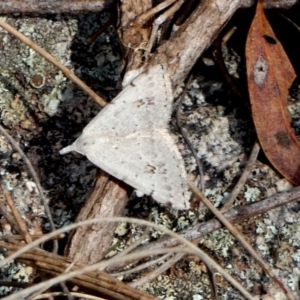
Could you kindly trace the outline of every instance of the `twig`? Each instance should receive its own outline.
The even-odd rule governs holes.
[[[54,231],[55,229],[55,225],[52,218],[51,212],[46,199],[38,177],[31,163],[25,154],[15,141],[0,124],[0,130],[3,135],[8,139],[11,144],[15,149],[21,156],[28,168],[34,180],[39,191],[40,196],[45,210],[46,215],[48,218],[51,230]],[[24,237],[26,242],[29,243],[33,241],[26,229],[26,227],[18,212],[15,208],[14,204],[7,190],[2,186],[4,194],[12,212],[22,233]],[[67,288],[62,281],[60,284],[62,288],[67,295],[69,300],[71,300],[73,296],[70,296]],[[52,251],[56,254],[58,251],[58,242],[55,238],[53,241],[53,247]]]
[[[100,171],[93,188],[86,200],[80,212],[76,218],[76,222],[82,221],[88,219],[98,218],[102,216],[111,217],[121,215],[124,208],[128,200],[131,188],[124,183],[113,178],[105,172]],[[110,247],[112,239],[114,235],[116,224],[110,223],[105,224],[94,224],[90,226],[82,227],[78,228],[73,234],[69,235],[70,240],[64,254],[71,259],[83,264],[91,264],[102,260]],[[102,242],[99,244],[98,239]]]
[[[62,71],[67,78],[68,78],[82,89],[93,99],[101,106],[105,106],[106,102],[103,98],[98,95],[81,80],[72,72],[70,70],[57,60],[50,54],[42,48],[40,47],[31,40],[18,31],[13,27],[4,21],[0,19],[0,26],[16,37],[29,47],[33,49],[34,50],[51,63],[53,64]]]
[[[131,283],[130,282],[130,286],[136,288],[147,283],[148,282],[156,278],[162,273],[168,269],[178,261],[184,257],[185,255],[185,253],[177,253],[176,255],[171,258],[161,266],[158,267],[151,272],[145,276]]]
[[[75,13],[86,12],[84,13],[101,11],[104,9],[111,8],[116,2],[113,0],[62,0],[58,1],[48,0],[10,0],[8,1],[0,1],[0,10],[1,14],[20,13]]]
[[[7,287],[12,287],[25,288],[33,285],[30,283],[23,282],[7,281],[0,280],[0,286],[2,287],[6,286]]]
[[[83,293],[74,292],[70,292],[70,296],[71,295],[80,299],[95,300],[107,300],[107,297],[106,299],[101,297],[101,298],[96,296]],[[45,293],[37,296],[32,299],[33,300],[48,299],[51,297],[61,296],[65,296],[66,295],[62,292],[53,292],[51,293]]]
[[[131,245],[126,248],[126,249],[119,253],[114,256],[115,258],[117,257],[121,257],[131,252],[139,246],[147,237],[149,233],[150,229],[149,227],[146,227],[145,230],[140,238],[135,242]],[[151,222],[151,213],[150,213],[148,217],[148,221]],[[149,210],[151,211],[151,209]]]
[[[230,18],[233,14],[242,4],[240,0],[222,1],[221,7],[218,0],[203,0],[193,11],[187,20],[173,36],[167,41],[158,47],[156,52],[150,61],[150,65],[155,65],[159,63],[167,64],[173,87],[178,87],[185,79],[198,58],[208,47],[224,25]]]
[[[55,225],[52,218],[51,212],[46,199],[44,195],[44,192],[40,183],[38,176],[33,167],[31,163],[25,154],[14,139],[10,136],[8,132],[0,125],[0,131],[6,138],[11,144],[16,151],[20,154],[28,169],[31,174],[32,177],[36,184],[41,199],[45,210],[45,213],[49,221],[50,227],[53,232],[55,229]],[[57,254],[58,248],[58,244],[57,240],[53,240],[53,252]]]
[[[177,0],[165,0],[165,1],[150,9],[136,18],[136,20],[132,22],[141,25],[143,25],[152,18],[153,18],[155,14],[156,14],[167,7],[173,4]]]
[[[297,187],[285,192],[278,193],[258,202],[247,205],[242,205],[236,206],[229,211],[225,212],[224,215],[226,219],[233,223],[239,223],[245,221],[245,220],[267,212],[278,207],[279,207],[300,199],[300,187]],[[213,219],[206,222],[199,223],[192,226],[191,228],[181,231],[179,234],[189,240],[195,240],[203,238],[208,234],[213,232],[223,227],[222,223],[217,219]],[[134,252],[139,252],[147,249],[151,251],[158,249],[162,247],[174,247],[180,244],[177,240],[170,237],[163,237],[158,240],[147,245],[142,246],[136,249]],[[112,272],[124,267],[123,263],[118,263],[108,268],[107,267],[107,271]]]
[[[25,222],[22,219],[20,215],[18,210],[16,208],[11,196],[9,192],[1,182],[1,187],[3,191],[4,196],[9,207],[17,223],[17,226],[19,230],[23,236],[26,243],[28,243],[32,242],[32,239],[28,232],[26,228]]]
[[[214,56],[216,63],[229,86],[235,96],[242,100],[244,100],[244,98],[242,94],[235,83],[235,82],[232,77],[229,73],[224,61],[222,54],[222,48],[226,46],[226,44],[230,38],[234,33],[236,31],[236,27],[234,27],[228,31],[222,38],[220,37],[216,40],[215,45],[216,43],[216,51],[214,52]]]
[[[153,296],[149,295],[144,292],[135,289],[103,272],[96,270],[74,278],[69,279],[69,282],[79,287],[83,290],[93,291],[112,300],[158,300]],[[59,275],[63,273],[72,265],[72,270],[76,270],[82,268],[85,264],[75,264],[68,258],[44,251],[40,249],[33,249],[26,253],[21,255],[18,260],[28,265],[33,265],[40,272],[51,276],[51,277]],[[0,246],[7,249],[6,256],[14,252],[23,247],[23,244],[0,243]]]
[[[12,213],[8,211],[6,207],[4,202],[4,198],[0,197],[0,212],[1,214],[7,221],[11,226],[13,228],[20,234],[20,238],[21,238],[23,241],[24,237],[22,234],[20,229],[16,223],[14,217],[13,219]],[[0,239],[1,240],[3,236],[1,234]]]
[[[23,235],[1,235],[0,237],[0,241],[10,241],[8,242],[15,241],[19,241],[24,239]],[[39,238],[44,235],[40,234],[42,235],[31,235],[32,240],[35,240]],[[62,235],[54,237],[53,240],[56,239],[62,239],[66,236],[63,234]]]
[[[112,15],[102,26],[87,39],[87,44],[89,45],[93,44],[98,37],[112,25],[116,22],[117,15]]]
[[[60,233],[74,229],[79,226],[83,226],[98,222],[130,222],[145,226],[149,226],[159,231],[161,231],[171,236],[176,239],[182,244],[187,246],[183,248],[181,247],[169,249],[159,249],[151,252],[151,254],[155,255],[173,252],[174,253],[190,253],[199,256],[204,263],[211,266],[223,276],[248,299],[254,299],[243,287],[222,268],[200,249],[192,243],[171,230],[168,229],[161,225],[154,224],[147,221],[137,219],[121,217],[117,217],[113,218],[103,218],[88,220],[67,226],[50,233],[28,245],[26,245],[11,255],[0,262],[0,268],[9,262],[45,241],[49,238]],[[82,274],[107,267],[108,265],[116,263],[116,259],[113,258],[108,260],[70,272],[66,274],[63,274],[22,291],[18,292],[13,295],[3,298],[6,300],[10,300],[19,299],[27,296],[42,288],[49,287],[60,282],[61,282]],[[143,252],[128,254],[126,257],[118,258],[118,260],[131,260],[134,258],[141,258],[149,255],[149,251]]]
[[[125,276],[133,273],[140,272],[140,271],[150,267],[159,262],[166,259],[172,255],[168,253],[169,254],[167,254],[163,256],[158,258],[159,259],[152,260],[150,261],[133,268],[130,269],[122,272],[115,273],[109,274],[114,277]]]
[[[25,1],[21,0],[11,0],[7,1],[0,1],[0,10],[1,14],[20,13],[40,13],[44,14],[55,13],[83,13],[98,12],[107,9],[113,8],[116,4],[116,0],[63,0],[59,1],[47,0],[29,0]],[[272,8],[276,7],[285,8],[289,8],[296,3],[297,0],[283,0],[279,1],[269,0],[265,0],[267,8]],[[248,7],[253,5],[254,0],[243,0],[242,3],[243,7]]]
[[[154,21],[152,26],[151,35],[147,44],[146,50],[150,53],[155,44],[156,41],[158,37],[158,32],[160,25],[161,25],[167,21],[168,19],[171,20],[171,18],[180,8],[184,1],[185,0],[179,0],[176,2],[169,8],[157,18]],[[164,2],[163,3],[162,3],[157,6],[164,4]],[[167,2],[170,0],[166,0],[168,1],[164,1]],[[156,8],[155,6],[154,10]]]
[[[264,262],[264,261],[255,250],[245,239],[241,233],[224,217],[222,213],[217,210],[213,205],[198,188],[193,185],[192,183],[188,182],[189,186],[192,190],[204,203],[210,210],[223,224],[230,232],[243,246],[249,253],[259,264],[263,269],[273,280],[290,300],[296,300],[289,288],[285,286],[275,273],[273,269]]]
[[[177,108],[176,115],[177,124],[184,139],[191,151],[195,159],[199,174],[200,178],[200,188],[203,192],[205,190],[204,173],[203,169],[203,165],[201,161],[198,156],[197,152],[190,140],[185,129],[183,128],[181,120],[181,112],[180,112],[182,105],[188,86],[190,86],[193,76],[190,74],[182,92],[179,103]],[[206,265],[211,288],[211,299],[216,299],[216,284],[214,278],[213,271],[210,265]],[[199,221],[199,216],[204,206],[202,200],[199,203],[197,214],[195,219],[193,225],[197,224]],[[168,268],[168,262],[160,267],[161,272]],[[181,259],[178,255],[174,257],[174,263]]]
[[[237,183],[233,189],[229,197],[221,209],[220,212],[224,212],[228,210],[231,206],[240,192],[248,178],[253,168],[260,150],[260,146],[257,140],[254,145],[248,161],[246,166],[242,174]]]
[[[195,159],[199,174],[200,178],[200,189],[204,191],[205,190],[204,175],[203,167],[202,163],[199,158],[196,150],[192,144],[189,138],[188,138],[186,130],[183,128],[181,120],[181,109],[184,98],[186,94],[187,89],[190,84],[193,77],[190,75],[186,83],[183,91],[182,92],[178,105],[176,113],[176,118],[177,124],[182,135],[184,139],[191,151]],[[201,206],[199,203],[199,207]]]

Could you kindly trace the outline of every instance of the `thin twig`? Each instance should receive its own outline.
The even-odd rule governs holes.
[[[48,219],[50,225],[51,231],[55,231],[55,225],[52,218],[51,212],[46,199],[44,195],[44,192],[40,183],[38,176],[33,167],[31,163],[23,151],[18,145],[17,143],[1,125],[0,126],[0,131],[6,138],[11,144],[14,149],[20,154],[28,169],[36,185],[45,210],[45,213]],[[57,254],[58,248],[58,244],[57,240],[53,240],[53,252]]]
[[[169,19],[170,20],[173,15],[179,10],[182,5],[184,1],[185,0],[180,0],[176,2],[169,8],[157,18],[154,21],[152,26],[151,35],[147,44],[146,50],[150,53],[156,42],[158,37],[158,32],[160,25],[161,25]],[[145,14],[147,14],[151,11],[156,9],[158,6],[163,5],[167,2],[169,2],[169,0],[168,0],[164,2],[151,9],[147,12]],[[142,15],[137,18],[143,18],[144,14]],[[172,3],[175,0],[171,0]]]
[[[117,15],[112,15],[102,26],[87,39],[87,44],[89,45],[93,44],[98,37],[112,25],[116,22]]]
[[[29,47],[36,51],[38,53],[43,57],[62,71],[67,78],[68,78],[77,85],[83,90],[93,99],[101,106],[105,106],[106,102],[103,98],[98,95],[81,80],[72,72],[70,70],[57,60],[50,54],[42,48],[40,47],[31,40],[18,31],[13,27],[6,22],[0,19],[0,26],[16,37]]]
[[[4,196],[9,207],[17,223],[17,227],[18,227],[26,242],[27,243],[33,242],[32,241],[32,239],[26,228],[26,224],[25,223],[22,219],[19,212],[16,208],[11,196],[9,192],[5,187],[2,183],[1,186]]]
[[[132,23],[134,23],[138,24],[142,26],[143,25],[152,18],[153,18],[155,14],[156,14],[167,7],[173,4],[177,0],[167,0],[150,9],[136,18],[136,20]]]
[[[192,190],[199,198],[210,210],[223,224],[230,232],[243,246],[249,253],[259,264],[263,269],[273,280],[290,300],[296,300],[289,288],[285,286],[275,273],[273,269],[264,262],[264,261],[255,250],[245,239],[241,233],[224,217],[222,213],[217,210],[213,205],[198,188],[193,185],[192,183],[188,182],[189,186]]]
[[[112,8],[115,4],[115,0],[62,0],[58,1],[40,0],[10,0],[8,1],[0,1],[0,10],[1,14],[20,13],[40,13],[44,14],[55,13],[83,13],[98,12],[104,9]]]
[[[161,261],[166,259],[172,255],[172,254],[167,253],[169,254],[167,254],[163,256],[158,258],[159,259],[152,260],[143,264],[142,264],[138,266],[125,271],[109,274],[114,277],[125,276],[134,273],[140,272],[140,271],[150,267],[160,262]]]
[[[220,37],[217,39],[215,43],[216,47],[216,51],[214,52],[214,56],[216,63],[229,86],[234,95],[243,101],[244,99],[243,95],[242,94],[236,84],[233,78],[229,73],[224,61],[222,53],[222,48],[227,46],[225,45],[234,33],[236,29],[236,27],[234,27],[228,31],[222,38]]]
[[[150,228],[148,227],[146,227],[145,230],[140,238],[131,245],[126,248],[126,249],[119,253],[114,256],[115,257],[121,257],[131,252],[135,249],[145,240],[149,233]],[[148,220],[150,223],[151,219],[151,214],[149,214]]]
[[[0,237],[0,241],[19,241],[24,239],[23,235],[19,234],[21,235],[1,235]],[[42,234],[38,235],[31,235],[32,240],[35,240],[44,235]],[[53,240],[56,239],[61,239],[65,238],[65,236],[63,233],[62,235],[54,237]],[[2,207],[1,208],[2,210]]]
[[[186,95],[187,89],[190,86],[193,76],[194,75],[190,74],[182,92],[179,103],[177,108],[176,115],[177,124],[183,137],[185,141],[189,147],[195,159],[199,174],[200,178],[200,189],[204,191],[205,187],[203,165],[199,158],[196,150],[189,138],[185,129],[182,125],[181,118],[181,109],[185,95]],[[216,299],[216,285],[213,274],[213,271],[210,265],[206,265],[211,288],[211,299]],[[203,209],[203,202],[200,200],[198,208],[197,215],[193,223],[193,226],[199,222],[199,216]],[[159,268],[164,271],[166,266],[167,269],[169,264],[170,263],[166,262],[164,267],[164,265]],[[173,258],[174,263],[177,261],[176,258],[180,259],[178,255]]]
[[[258,154],[260,150],[260,146],[257,140],[254,145],[248,161],[246,166],[242,174],[237,183],[233,189],[229,197],[221,209],[220,212],[224,212],[228,210],[232,205],[238,195],[246,182],[249,176],[249,175],[253,169],[255,163],[257,159]]]
[[[178,253],[175,255],[162,265],[156,268],[145,276],[131,283],[130,282],[130,286],[136,288],[147,283],[156,278],[162,273],[167,270],[178,261],[183,258],[186,254],[187,253]]]
[[[176,114],[176,118],[177,124],[182,135],[184,139],[192,153],[195,159],[199,174],[200,178],[200,188],[203,192],[205,190],[204,175],[203,167],[202,163],[199,158],[196,150],[189,138],[185,129],[183,128],[181,120],[181,110],[185,95],[186,95],[187,90],[191,83],[193,77],[194,76],[190,75],[187,81],[181,94],[179,103],[178,104]],[[198,214],[202,208],[201,202],[200,202],[198,210]],[[197,220],[199,218],[196,218],[196,222]]]
[[[71,278],[67,281],[83,290],[89,289],[88,290],[99,295],[105,296],[112,300],[142,300],[140,299],[149,300],[158,300],[155,297],[138,290],[132,288],[120,281],[103,272],[96,270],[79,276],[75,278]],[[72,265],[72,270],[81,269],[85,264],[76,263],[75,266],[72,261],[68,258],[61,256],[39,249],[33,249],[28,252],[18,257],[18,261],[22,262],[28,265],[34,265],[38,272],[49,275],[51,278],[61,274]],[[6,257],[24,246],[21,244],[14,244],[1,241],[0,246],[6,249]]]
[[[285,192],[278,193],[260,201],[246,205],[240,205],[236,206],[229,211],[225,212],[224,215],[230,222],[235,223],[239,223],[274,209],[292,202],[300,200],[300,187],[297,187]],[[213,232],[223,227],[222,223],[216,218],[206,222],[198,223],[187,229],[180,232],[180,235],[184,237],[189,240],[195,240],[203,238],[208,234]],[[162,247],[174,247],[180,244],[177,240],[170,237],[163,237],[149,244],[141,246],[133,252],[139,252],[147,249],[151,251],[158,249]],[[123,263],[118,263],[106,269],[110,272],[114,272],[124,267]]]
[[[10,287],[25,288],[33,285],[31,284],[33,283],[22,282],[8,281],[0,280],[0,286],[2,287],[6,286],[4,287]]]
[[[101,298],[96,296],[83,293],[74,292],[70,292],[70,296],[71,295],[80,299],[95,300],[107,300],[107,298]],[[61,292],[53,292],[51,293],[45,293],[34,297],[32,300],[48,299],[50,299],[50,297],[63,296],[65,296],[65,293]]]
[[[1,214],[11,226],[13,228],[20,234],[20,239],[22,239],[23,241],[24,237],[20,229],[16,223],[14,217],[13,217],[11,212],[7,210],[6,206],[5,205],[4,200],[1,196],[0,198],[0,212]],[[3,236],[1,234],[0,236],[0,240],[1,240]]]

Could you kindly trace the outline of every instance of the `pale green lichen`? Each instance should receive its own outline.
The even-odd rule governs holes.
[[[246,184],[245,186],[246,190],[244,193],[244,196],[248,203],[250,202],[254,202],[257,201],[258,196],[262,193],[261,192],[257,187],[250,187],[250,186]]]
[[[231,235],[225,230],[220,230],[208,235],[203,239],[201,243],[207,244],[211,250],[212,248],[214,252],[215,252],[222,255],[224,258],[228,257],[229,253],[228,251],[235,242],[235,238]]]

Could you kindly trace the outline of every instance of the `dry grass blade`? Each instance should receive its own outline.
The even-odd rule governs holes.
[[[106,102],[103,98],[98,95],[82,81],[73,73],[66,67],[46,51],[40,47],[13,27],[4,21],[0,19],[0,26],[16,37],[29,47],[36,51],[38,53],[51,63],[61,70],[65,75],[68,78],[82,89],[93,99],[101,106],[105,106]]]
[[[175,255],[162,265],[158,267],[150,273],[143,277],[131,283],[130,286],[135,288],[145,284],[156,278],[161,274],[167,270],[177,262],[183,258],[185,254],[183,253],[178,253]]]
[[[241,234],[223,215],[223,214],[216,209],[199,189],[189,182],[189,185],[192,190],[204,203],[211,211],[223,224],[230,232],[243,246],[249,253],[260,265],[263,269],[274,281],[280,288],[284,293],[290,300],[296,300],[289,288],[285,286],[275,273],[271,267],[267,265],[255,250],[245,239]]]
[[[107,298],[102,298],[87,294],[84,293],[70,292],[70,295],[74,297],[77,297],[81,299],[92,300],[107,300]],[[65,296],[66,295],[62,292],[55,292],[51,293],[46,293],[36,296],[30,300],[50,299],[51,299],[51,297],[61,296]]]
[[[0,268],[14,259],[39,245],[39,244],[60,233],[74,229],[80,226],[88,225],[97,222],[132,222],[144,226],[148,226],[165,233],[179,240],[179,242],[186,246],[185,248],[180,247],[171,249],[159,249],[151,252],[151,255],[155,255],[169,253],[190,253],[199,256],[204,263],[211,266],[229,281],[231,285],[238,289],[243,294],[246,299],[254,299],[242,286],[223,269],[217,264],[206,254],[195,245],[179,235],[161,225],[154,224],[147,221],[122,217],[118,217],[114,218],[103,218],[88,220],[75,224],[70,225],[50,233],[26,246],[25,246],[0,262]],[[126,261],[147,256],[149,256],[149,251],[129,254],[124,257],[112,259],[89,266],[68,273],[60,275],[54,278],[38,284],[25,290],[16,293],[16,294],[3,298],[6,300],[12,300],[18,298],[26,297],[31,294],[43,288],[48,287],[82,274],[107,267],[108,265],[116,263],[116,261]]]
[[[150,267],[170,257],[171,255],[172,254],[167,254],[163,256],[158,258],[159,259],[152,260],[150,261],[133,268],[130,269],[122,272],[110,274],[111,276],[116,277],[123,276],[137,272],[141,272],[140,271]]]

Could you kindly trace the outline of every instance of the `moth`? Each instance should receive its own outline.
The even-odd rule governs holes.
[[[182,157],[168,128],[170,117],[173,97],[171,83],[166,68],[162,65],[155,65],[137,77],[115,98],[85,127],[81,136],[71,145],[61,150],[60,154],[64,154],[75,151],[84,155],[92,162],[106,172],[132,186],[141,193],[152,196],[154,200],[177,209],[188,209],[190,194],[187,187],[185,168]]]

